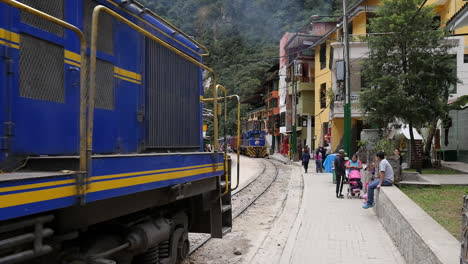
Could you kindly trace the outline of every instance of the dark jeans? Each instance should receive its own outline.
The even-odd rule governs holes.
[[[323,160],[317,160],[315,161],[316,163],[316,173],[321,173],[323,172],[322,161]]]
[[[368,190],[367,195],[368,195],[367,202],[369,204],[373,204],[374,200],[374,191],[377,187],[380,182],[380,179],[375,179],[375,180],[371,182],[368,186]],[[384,180],[382,184],[382,186],[391,186],[393,183],[386,180]]]
[[[309,161],[303,161],[303,166],[305,170],[306,174],[308,170],[308,167]]]
[[[342,193],[343,186],[344,182],[345,174],[336,173],[336,193],[337,195],[341,195]]]

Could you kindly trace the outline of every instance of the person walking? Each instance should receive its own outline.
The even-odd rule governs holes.
[[[381,186],[391,186],[394,181],[394,175],[393,168],[385,157],[384,152],[380,151],[376,153],[376,163],[380,165],[378,165],[378,177],[368,185],[367,199],[367,203],[362,206],[365,210],[366,209],[373,207],[374,199],[374,190],[377,189],[379,190]]]
[[[345,155],[345,151],[341,148],[338,152],[338,154],[335,158],[334,163],[335,172],[336,176],[336,197],[341,199],[345,197],[342,195],[342,191],[346,173],[345,162],[345,158],[344,160]]]
[[[320,151],[322,154],[322,159],[325,160],[327,156],[328,152],[327,154],[327,150],[324,146],[320,146]]]
[[[304,149],[304,152],[302,154],[302,164],[305,170],[305,173],[309,172],[308,171],[308,165],[311,157],[309,151],[309,149]]]
[[[322,154],[319,149],[315,152],[314,158],[316,165],[316,173],[323,173],[323,168],[322,164],[323,162],[323,158]]]

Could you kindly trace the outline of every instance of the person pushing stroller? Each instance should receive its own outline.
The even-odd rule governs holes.
[[[363,168],[362,163],[358,158],[357,154],[353,155],[351,160],[346,162],[345,166],[349,173],[348,174],[348,178],[349,184],[347,197],[350,198],[356,195],[357,193],[357,197],[360,197],[360,195],[363,185],[362,186],[361,175],[360,170]]]

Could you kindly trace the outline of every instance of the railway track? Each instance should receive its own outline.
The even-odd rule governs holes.
[[[266,159],[262,160],[263,166],[262,171],[245,185],[241,187],[232,193],[233,219],[237,218],[271,187],[272,184],[276,181],[279,171],[278,165],[274,162]],[[191,255],[211,239],[210,235],[202,234],[189,234],[189,237],[191,245],[189,255]]]

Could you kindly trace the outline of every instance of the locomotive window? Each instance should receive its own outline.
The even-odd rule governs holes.
[[[35,99],[64,103],[64,51],[63,47],[51,43],[47,41],[24,34],[21,34],[20,41],[20,61],[19,65],[20,69],[20,96]]]
[[[27,5],[44,12],[59,19],[63,19],[64,15],[64,1],[62,0],[26,0],[22,0],[21,2]],[[26,12],[21,11],[20,18],[22,22],[51,33],[61,36],[63,36],[63,28],[60,26],[51,22],[45,20],[33,14]]]
[[[109,15],[105,13],[101,13],[99,17],[98,31],[97,46],[97,50],[105,53],[113,55],[114,53],[114,43],[113,18]],[[83,0],[83,27],[84,32],[87,42],[88,48],[91,40],[91,29],[92,15],[94,7],[100,4],[94,0]]]

